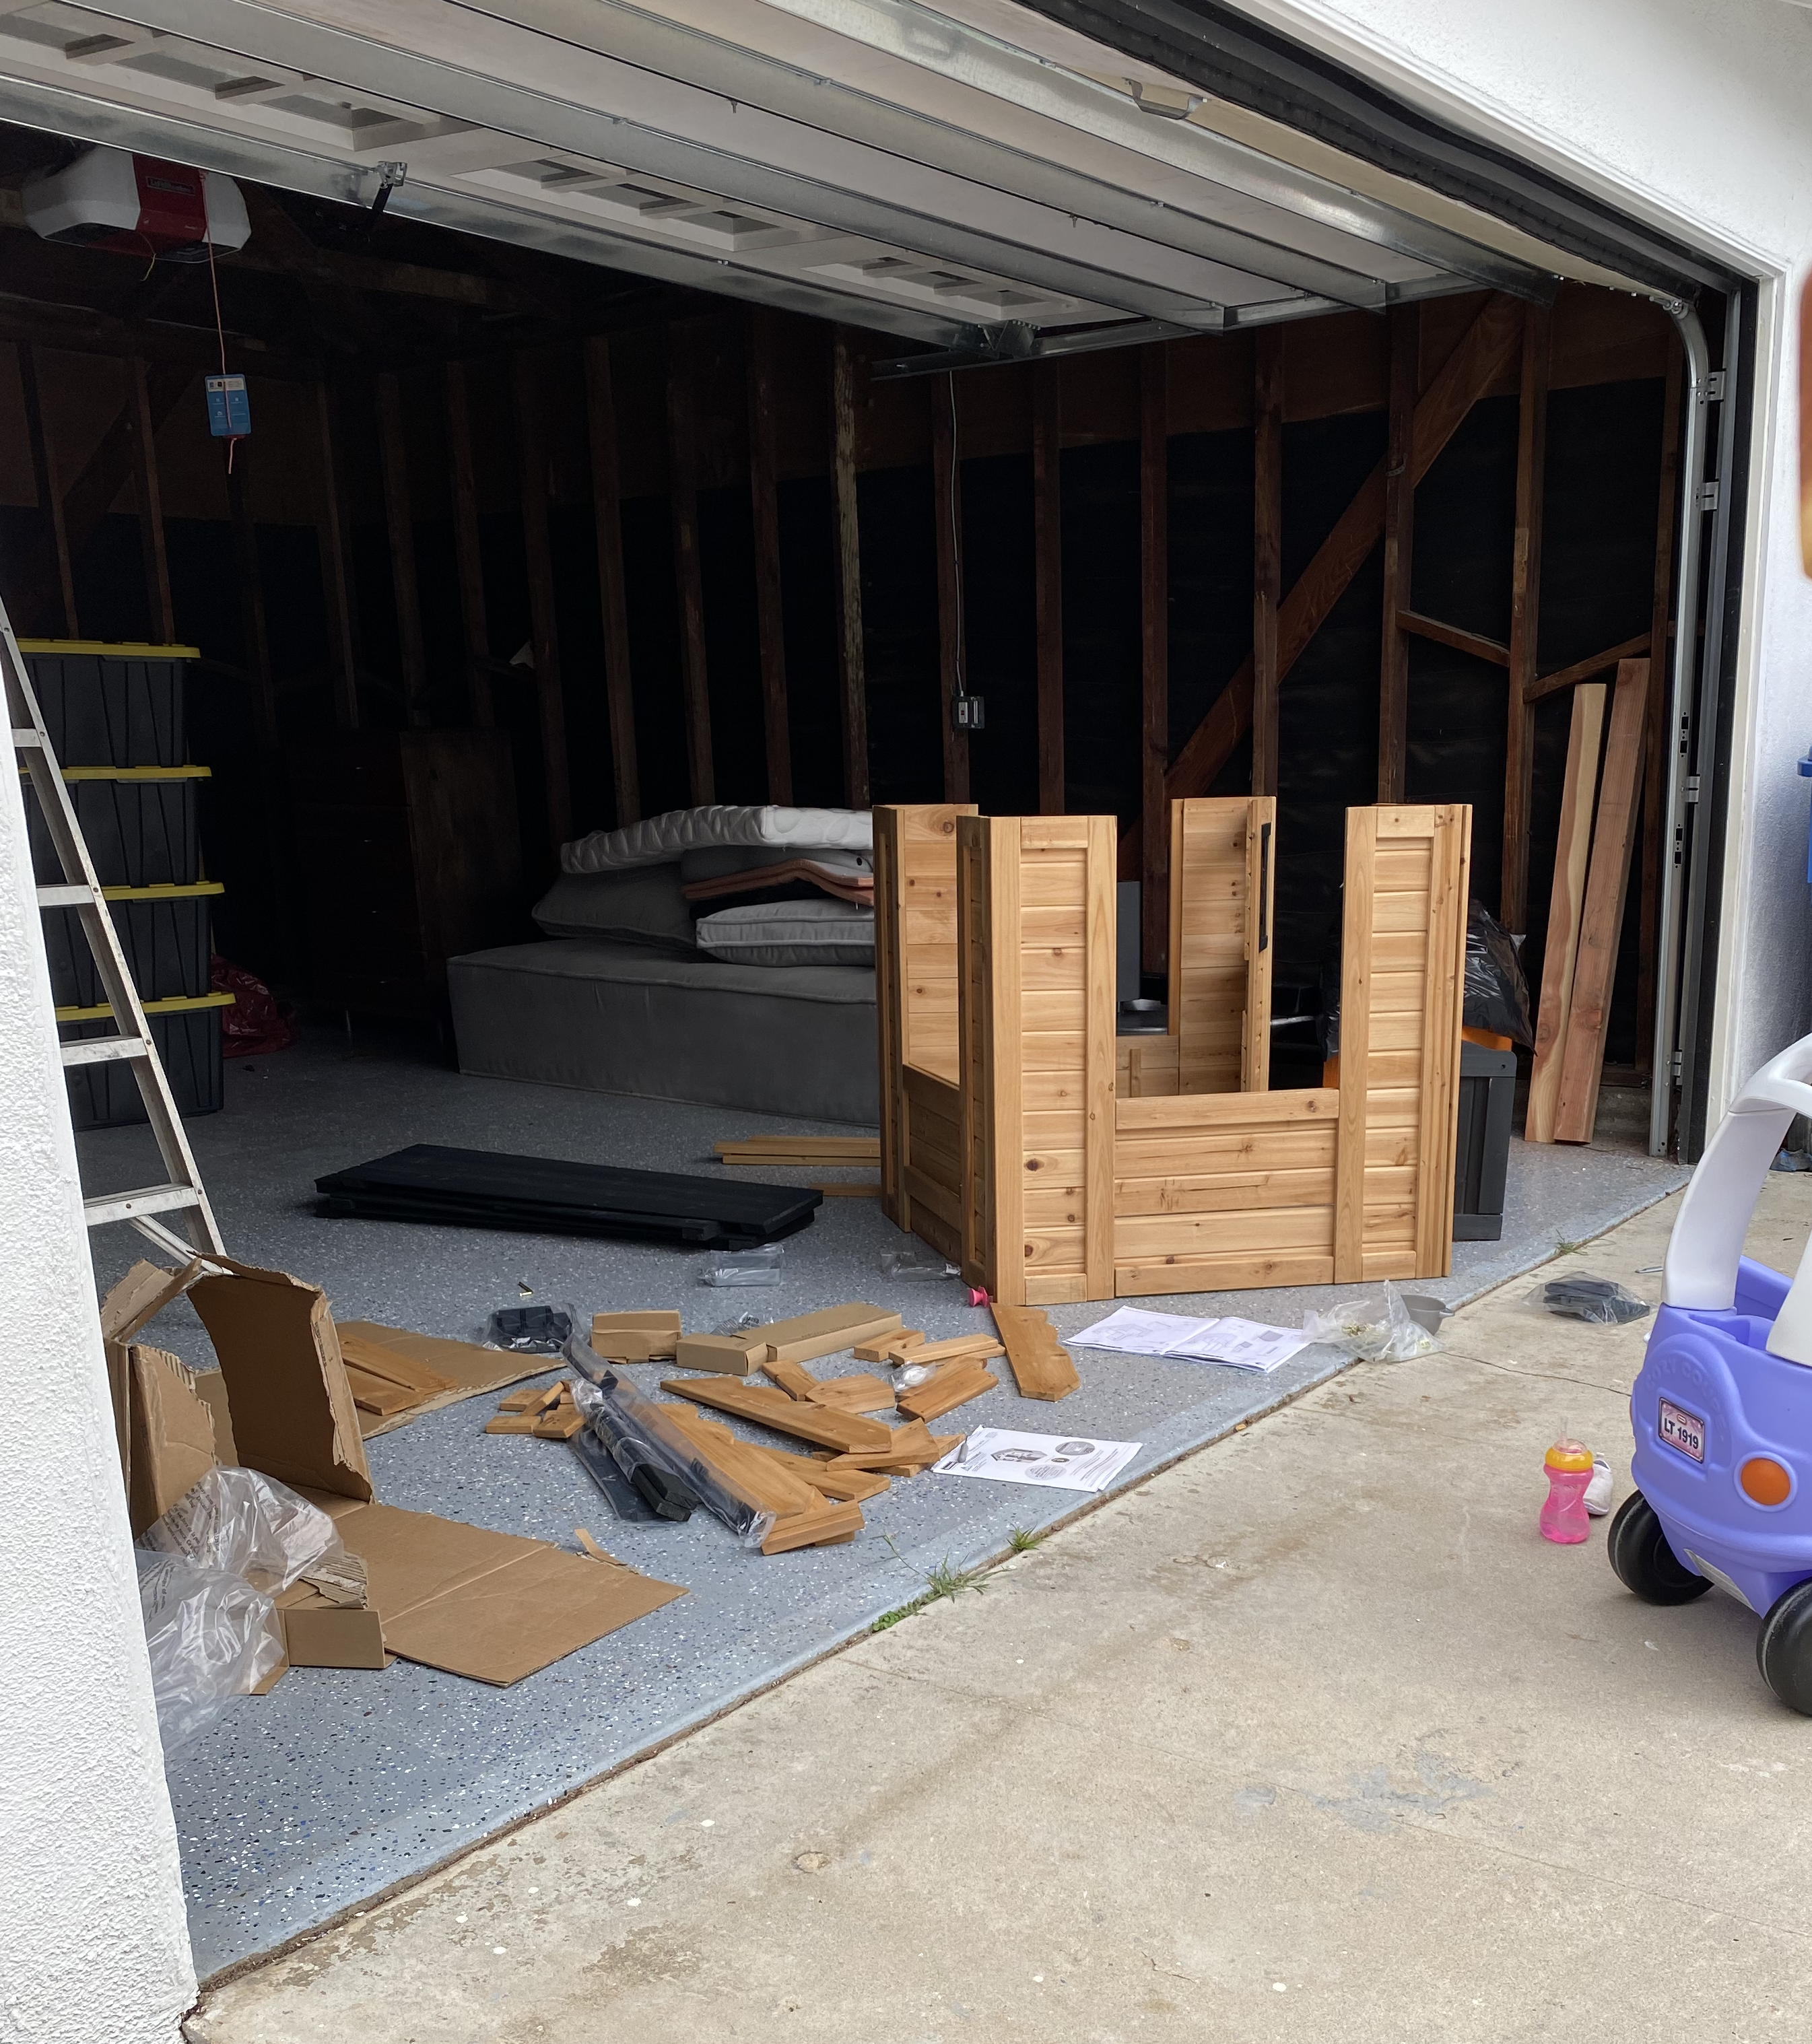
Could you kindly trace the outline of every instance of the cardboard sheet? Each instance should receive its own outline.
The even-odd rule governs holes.
[[[479,1344],[429,1336],[361,1320],[336,1323],[341,1341],[351,1337],[352,1360],[363,1344],[371,1344],[417,1365],[440,1381],[446,1388],[427,1393],[420,1401],[385,1416],[360,1411],[358,1415],[362,1436],[368,1439],[404,1425],[425,1412],[506,1387],[558,1366],[559,1358],[489,1348]]]
[[[335,1518],[344,1543],[366,1564],[371,1602],[383,1618],[384,1644],[394,1654],[458,1674],[504,1687],[686,1594],[684,1589],[518,1536],[497,1533],[425,1514],[310,1492],[311,1499]]]

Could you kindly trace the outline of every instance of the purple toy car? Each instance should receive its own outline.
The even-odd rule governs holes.
[[[1696,1169],[1669,1240],[1664,1297],[1632,1395],[1634,1493],[1615,1516],[1608,1542],[1609,1560],[1625,1587],[1655,1604],[1683,1604],[1716,1585],[1762,1616],[1756,1652],[1763,1677],[1783,1704],[1812,1716],[1812,1243],[1791,1281],[1741,1255],[1741,1244],[1764,1178],[1795,1115],[1812,1114],[1812,1036],[1804,1038],[1756,1074],[1720,1125]]]

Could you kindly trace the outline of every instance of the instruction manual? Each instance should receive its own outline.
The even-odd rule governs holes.
[[[1309,1345],[1309,1338],[1299,1331],[1233,1316],[1199,1320],[1125,1306],[1068,1339],[1071,1345],[1185,1361],[1218,1364],[1260,1373],[1271,1371]]]
[[[1095,1440],[979,1427],[933,1466],[933,1473],[983,1477],[998,1481],[1094,1492],[1103,1490],[1139,1452],[1142,1443]]]

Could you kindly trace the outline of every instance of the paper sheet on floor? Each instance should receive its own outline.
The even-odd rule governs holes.
[[[1040,1435],[983,1427],[973,1429],[962,1443],[933,1466],[933,1473],[975,1477],[998,1481],[1094,1492],[1105,1489],[1139,1451],[1141,1443],[1096,1440],[1054,1435]]]
[[[1214,1363],[1262,1373],[1271,1371],[1310,1344],[1300,1331],[1257,1323],[1237,1316],[1199,1320],[1125,1306],[1068,1339],[1073,1345],[1185,1361]]]

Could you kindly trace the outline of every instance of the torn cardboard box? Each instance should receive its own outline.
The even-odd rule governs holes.
[[[234,1459],[298,1489],[335,1518],[346,1546],[366,1565],[368,1609],[337,1601],[303,1583],[279,1598],[291,1665],[376,1668],[388,1652],[487,1682],[511,1683],[685,1593],[681,1587],[596,1565],[545,1543],[376,1504],[337,1325],[320,1287],[223,1258],[198,1259],[176,1273],[139,1263],[106,1295],[100,1312],[135,1535],[184,1494],[216,1460]],[[133,1337],[185,1292],[194,1302],[221,1363],[217,1386]],[[476,1350],[507,1383],[522,1374],[521,1357]],[[401,1331],[357,1322],[355,1340],[385,1350]],[[449,1358],[410,1349],[410,1359],[450,1377]],[[431,1350],[470,1347],[402,1335]]]
[[[507,1387],[548,1368],[550,1358],[415,1333],[369,1321],[350,1320],[335,1323],[364,1439],[374,1438],[444,1406]]]

